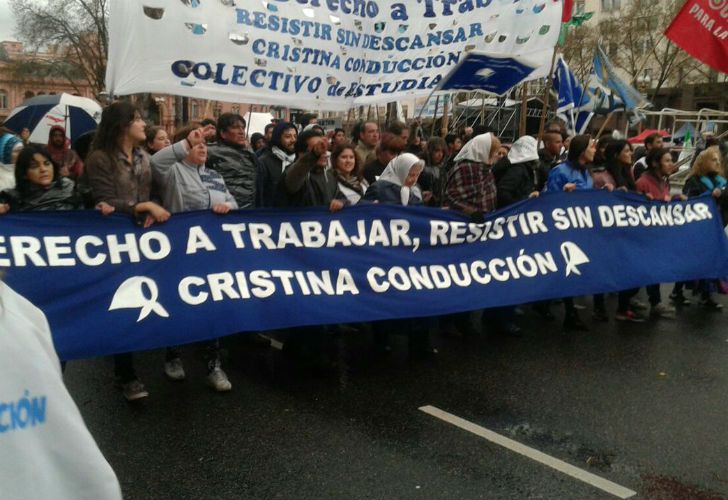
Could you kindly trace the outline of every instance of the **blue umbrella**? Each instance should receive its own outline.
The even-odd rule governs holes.
[[[72,142],[85,133],[96,129],[101,117],[101,106],[91,99],[71,95],[64,93],[56,95],[43,95],[34,97],[25,101],[13,110],[3,124],[8,129],[18,134],[25,128],[31,130],[30,141],[38,143],[47,143],[50,129],[54,126],[61,126],[65,128],[67,138]]]

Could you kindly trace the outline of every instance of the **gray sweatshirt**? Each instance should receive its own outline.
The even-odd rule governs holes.
[[[193,165],[186,162],[187,150],[184,140],[164,148],[152,156],[152,169],[154,180],[159,188],[163,206],[172,213],[208,209],[218,204],[225,203],[232,209],[238,208],[234,198],[229,192],[221,175],[215,171],[207,168],[203,165],[199,166]]]

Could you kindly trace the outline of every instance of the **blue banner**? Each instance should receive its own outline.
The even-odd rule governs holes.
[[[187,343],[244,331],[434,315],[562,297],[621,290],[652,283],[728,276],[728,244],[713,198],[703,197],[673,203],[651,202],[639,195],[601,191],[580,191],[571,193],[548,193],[489,215],[483,224],[470,223],[459,214],[446,210],[378,205],[354,206],[335,214],[317,209],[238,211],[221,217],[206,211],[174,215],[167,223],[142,230],[121,214],[104,217],[96,212],[71,212],[8,214],[0,218],[0,265],[6,272],[4,280],[44,311],[52,327],[57,351],[64,360]]]

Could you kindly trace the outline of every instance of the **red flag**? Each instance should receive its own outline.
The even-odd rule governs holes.
[[[728,23],[725,18],[728,14],[728,3],[724,0],[688,0],[665,32],[666,36],[690,55],[713,68],[724,73],[728,73]]]
[[[571,19],[572,15],[573,7],[573,0],[564,0],[563,2],[562,19],[562,23],[566,23],[567,22]]]

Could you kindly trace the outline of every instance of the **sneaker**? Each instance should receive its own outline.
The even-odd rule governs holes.
[[[706,298],[708,299],[701,299],[698,304],[702,307],[713,310],[720,310],[723,308],[722,304],[716,302],[710,298]]]
[[[624,321],[635,322],[640,323],[645,321],[644,317],[641,316],[631,310],[626,310],[628,311],[620,312],[618,311],[615,316],[616,321]]]
[[[648,305],[645,303],[636,298],[632,298],[630,301],[630,305],[632,309],[637,310],[644,310],[648,309]]]
[[[658,317],[673,317],[676,311],[674,307],[661,303],[657,303],[659,304],[653,305],[650,309],[650,315]]]
[[[180,358],[175,358],[165,362],[164,365],[164,371],[166,375],[169,379],[177,381],[185,379],[185,373],[182,362]]]
[[[605,310],[601,309],[595,309],[592,316],[594,321],[601,322],[608,322],[608,318]]]
[[[669,297],[672,302],[677,306],[682,306],[682,307],[691,305],[691,301],[685,297],[682,293],[674,293],[669,296]]]
[[[225,392],[231,390],[232,386],[225,372],[220,368],[216,367],[208,374],[206,379],[209,386],[218,392]]]
[[[122,393],[127,401],[133,401],[145,398],[149,396],[149,393],[145,389],[144,385],[137,379],[135,379],[127,383],[121,385]]]

